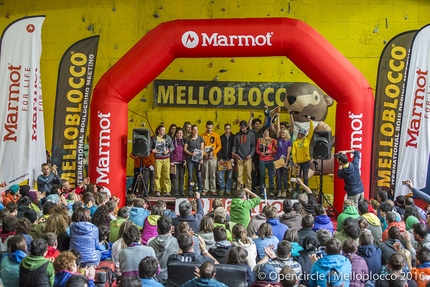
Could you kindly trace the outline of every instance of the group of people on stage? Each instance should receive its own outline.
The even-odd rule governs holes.
[[[198,191],[205,195],[230,196],[233,189],[244,187],[255,190],[262,195],[266,194],[271,197],[285,197],[288,192],[293,189],[288,181],[290,177],[302,176],[304,183],[308,186],[308,173],[311,159],[310,150],[310,144],[313,134],[313,121],[308,117],[310,124],[309,132],[302,128],[298,131],[297,138],[292,142],[292,129],[289,123],[281,121],[278,113],[264,123],[251,112],[251,116],[248,122],[244,120],[239,122],[239,130],[236,134],[232,134],[232,126],[229,122],[223,125],[224,131],[222,135],[216,132],[213,121],[207,121],[203,133],[199,132],[198,126],[185,121],[182,129],[175,124],[170,125],[168,131],[162,124],[156,128],[155,135],[151,137],[150,148],[151,154],[143,159],[129,154],[134,160],[135,173],[133,184],[128,188],[131,193],[143,166],[148,192],[159,197],[163,191],[165,196],[193,196],[193,191]],[[295,191],[296,197],[299,185],[297,185]]]

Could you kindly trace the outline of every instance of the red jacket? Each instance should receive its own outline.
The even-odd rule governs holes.
[[[383,230],[382,237],[382,241],[386,241],[388,238],[388,232],[391,227],[396,226],[399,228],[400,232],[402,232],[406,231],[405,222],[401,221],[402,222],[394,222],[390,223],[384,231]]]

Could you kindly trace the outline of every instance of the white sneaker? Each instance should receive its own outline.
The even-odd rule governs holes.
[[[157,192],[156,195],[156,197],[160,197],[160,192]]]

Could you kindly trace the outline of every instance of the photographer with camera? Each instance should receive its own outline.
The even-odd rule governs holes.
[[[344,188],[347,194],[348,199],[353,200],[356,207],[358,207],[358,202],[364,199],[364,187],[361,180],[359,166],[360,152],[356,150],[350,150],[346,151],[340,151],[333,156],[337,159],[339,166],[337,173],[337,177],[344,180]],[[354,154],[353,161],[349,162],[346,153],[350,153]]]

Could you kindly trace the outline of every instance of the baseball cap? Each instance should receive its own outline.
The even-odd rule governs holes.
[[[247,122],[245,120],[241,120],[243,121],[240,121],[240,127],[245,126],[246,127],[247,126]]]
[[[306,130],[304,128],[300,128],[298,132],[300,134],[306,134]]]
[[[13,195],[17,193],[19,188],[20,187],[16,184],[12,185],[9,189],[11,194],[13,194]]]

